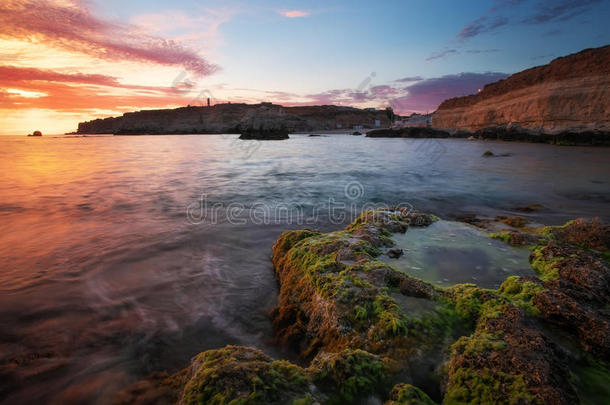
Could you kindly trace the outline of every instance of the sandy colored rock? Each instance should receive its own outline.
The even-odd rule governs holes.
[[[610,45],[600,48],[584,50],[578,53],[555,59],[550,64],[529,69],[515,74],[504,80],[487,85],[479,94],[450,99],[442,103],[434,114],[432,120],[433,127],[453,132],[460,131],[476,131],[491,127],[505,126],[503,128],[548,133],[596,131],[610,132]]]

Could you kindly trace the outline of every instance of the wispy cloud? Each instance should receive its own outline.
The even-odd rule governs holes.
[[[395,80],[395,82],[400,82],[404,83],[409,82],[414,82],[423,80],[423,77],[419,76],[413,76],[409,77],[405,77],[400,79]]]
[[[480,35],[480,34],[492,32],[503,26],[507,25],[509,22],[509,18],[501,16],[491,19],[485,16],[472,22],[464,27],[457,35],[458,39],[464,40]]]
[[[0,6],[0,37],[40,43],[107,60],[124,60],[151,63],[168,66],[181,66],[199,75],[210,75],[219,68],[193,51],[173,40],[144,34],[136,27],[106,20],[94,16],[85,0],[3,0]]]
[[[590,11],[593,5],[601,3],[603,0],[545,0],[537,4],[534,14],[522,20],[523,23],[530,24],[540,24],[555,21],[560,21],[564,22],[584,13]]]
[[[455,49],[448,49],[443,51],[435,53],[426,58],[426,61],[430,61],[443,58],[449,55],[456,54],[460,53]]]
[[[465,52],[469,54],[481,54],[496,53],[501,51],[498,49],[481,49],[483,50],[477,49],[474,49],[470,50],[466,50]]]
[[[288,101],[286,105],[337,104],[341,105],[386,107],[391,106],[398,114],[433,111],[446,99],[476,93],[478,89],[482,88],[487,84],[506,78],[508,74],[496,72],[475,73],[471,72],[425,79],[420,77],[407,86],[397,84],[411,81],[395,81],[391,84],[377,85],[361,91],[356,91],[349,89],[335,89],[320,93],[310,94],[305,97],[307,101],[297,103]]]
[[[469,72],[452,75],[447,75],[435,78],[430,78],[413,84],[403,89],[405,94],[401,97],[392,100],[391,103],[395,111],[403,113],[410,112],[423,112],[435,110],[441,102],[447,99],[476,93],[478,89],[484,87],[484,85],[506,78],[508,74],[496,72],[476,73]]]
[[[0,84],[3,87],[28,85],[36,86],[44,82],[51,82],[103,86],[121,89],[142,90],[169,93],[175,93],[180,83],[172,87],[132,85],[120,83],[116,77],[99,74],[86,74],[78,72],[70,73],[59,72],[51,70],[25,67],[9,66],[0,66]]]
[[[130,18],[130,23],[143,30],[146,34],[162,35],[173,34],[173,38],[183,41],[197,41],[197,45],[205,48],[209,48],[221,42],[219,31],[220,26],[228,22],[237,14],[242,10],[232,7],[205,8],[199,7],[189,13],[178,10],[165,10],[164,12],[140,14]],[[174,35],[179,32],[178,36]]]
[[[463,41],[470,39],[483,34],[496,32],[501,28],[508,25],[537,25],[552,22],[564,22],[572,19],[580,15],[591,11],[596,4],[600,4],[604,0],[541,0],[530,6],[526,12],[526,16],[518,19],[509,17],[505,15],[507,11],[526,3],[528,0],[497,0],[495,4],[490,8],[486,14],[474,20],[462,28],[456,36],[458,40]]]
[[[309,16],[311,14],[309,11],[303,10],[280,10],[277,12],[287,18],[301,18]]]

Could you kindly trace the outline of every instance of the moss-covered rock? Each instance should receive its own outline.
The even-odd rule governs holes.
[[[352,350],[348,349],[338,353],[327,353],[321,352],[312,362],[308,370],[312,382],[326,397],[324,403],[329,404],[340,404],[351,403],[360,398],[382,391],[387,380],[387,376],[383,362],[379,357],[361,350]]]
[[[274,361],[260,351],[251,348],[236,346],[228,346],[222,349],[212,350],[201,353],[193,359],[191,366],[191,378],[186,384],[180,403],[185,405],[258,404],[275,404],[304,403],[313,398],[309,390],[309,385],[305,371],[301,368],[285,361]]]
[[[390,394],[390,399],[384,405],[436,405],[436,403],[425,393],[420,389],[410,384],[397,384],[392,390]]]
[[[468,368],[460,368],[451,374],[449,382],[449,387],[444,400],[444,404],[508,404],[512,405],[521,404],[532,404],[536,403],[541,404],[545,403],[543,399],[537,399],[528,391],[522,374],[512,374],[500,372],[494,372],[488,369],[476,370]]]
[[[559,268],[561,263],[565,257],[556,255],[557,250],[552,248],[553,246],[546,245],[544,246],[540,246],[534,249],[530,255],[530,262],[532,267],[538,274],[541,280],[547,281],[550,280],[556,280],[559,276]]]
[[[597,218],[589,219],[580,218],[568,222],[562,226],[542,227],[536,231],[540,236],[532,250],[529,261],[542,282],[527,280],[524,284],[522,279],[509,278],[501,288],[500,293],[530,313],[575,334],[584,348],[606,359],[610,359],[610,315],[607,309],[610,304],[610,267],[606,257],[610,242],[610,226],[602,223]],[[519,232],[511,232],[492,236],[512,244]]]
[[[545,289],[540,281],[534,278],[525,277],[511,276],[506,279],[499,288],[499,294],[509,299],[513,304],[522,308],[528,313],[532,315],[540,315],[540,310],[533,304],[533,298],[545,291]]]
[[[273,263],[280,286],[278,305],[272,316],[280,342],[293,346],[305,357],[313,357],[319,349],[334,353],[347,348],[360,348],[374,353],[385,354],[390,350],[413,348],[414,338],[410,332],[422,333],[421,322],[410,317],[408,311],[402,310],[391,295],[394,293],[433,300],[439,299],[441,295],[434,286],[400,272],[374,258],[380,254],[380,248],[392,245],[389,230],[404,231],[413,221],[420,225],[433,222],[429,216],[407,210],[396,209],[364,213],[343,231],[321,234],[292,231],[282,234],[274,247]]]
[[[560,243],[568,244],[582,248],[596,250],[601,252],[610,250],[610,226],[601,222],[599,218],[579,218],[568,222],[561,226],[545,228],[545,233],[552,237]]]
[[[500,240],[512,246],[532,246],[538,244],[544,237],[538,234],[534,233],[521,232],[513,230],[514,231],[493,232],[488,235],[494,239]]]
[[[522,228],[527,225],[530,221],[526,218],[519,216],[514,216],[510,217],[500,216],[501,217],[496,217],[496,220],[500,222],[515,228]]]
[[[435,221],[435,217],[404,208],[366,211],[344,230],[326,233],[306,229],[282,233],[274,245],[273,264],[280,288],[277,307],[271,315],[279,342],[294,347],[309,366],[303,368],[285,361],[274,360],[252,348],[233,346],[201,353],[193,359],[191,366],[173,375],[157,375],[124,391],[116,402],[129,403],[235,404],[342,404],[388,400],[387,404],[433,404],[431,397],[446,404],[477,403],[529,404],[534,403],[574,404],[585,390],[589,395],[608,380],[608,368],[604,360],[595,360],[579,374],[571,374],[568,353],[558,347],[559,339],[541,325],[550,324],[568,332],[599,359],[610,358],[610,272],[606,256],[610,229],[596,220],[575,220],[561,227],[521,228],[492,236],[514,245],[528,245],[532,250],[530,262],[539,277],[508,277],[497,290],[483,289],[474,284],[461,284],[441,289],[397,270],[376,258],[393,246],[392,232],[403,232],[410,226],[425,226]],[[423,388],[425,392],[412,385],[400,383],[409,381]],[[419,382],[414,376],[426,374]]]
[[[461,338],[451,347],[451,356],[447,366],[448,382],[443,403],[505,403],[509,404],[532,403],[570,404],[577,400],[575,392],[570,383],[567,365],[560,351],[542,332],[530,326],[524,312],[502,297],[489,298],[481,304],[475,333]]]

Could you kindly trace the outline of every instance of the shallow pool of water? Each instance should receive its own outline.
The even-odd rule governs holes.
[[[410,275],[441,286],[448,286],[460,283],[473,283],[486,288],[497,288],[509,275],[535,275],[530,266],[528,259],[530,251],[526,248],[509,246],[502,242],[489,238],[485,232],[467,224],[442,220],[423,228],[410,227],[406,233],[392,235],[397,247],[403,249],[404,254],[399,259],[392,259],[385,255],[380,256],[381,260]]]

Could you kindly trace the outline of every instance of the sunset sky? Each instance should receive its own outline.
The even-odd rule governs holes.
[[[323,1],[67,0],[0,0],[0,134],[20,135],[39,129],[48,134],[75,130],[79,121],[116,115],[135,110],[200,104],[209,96],[214,103],[271,101],[284,105],[333,104],[363,107],[392,107],[401,114],[432,111],[446,98],[473,93],[485,84],[573,52],[610,43],[610,1],[598,0],[376,1]]]

